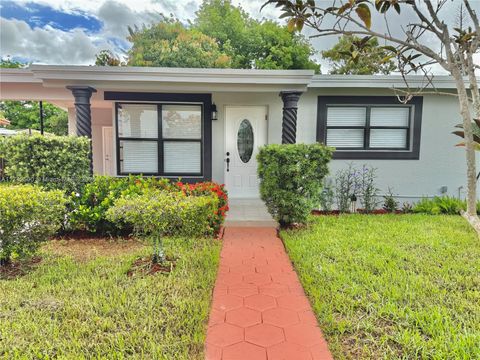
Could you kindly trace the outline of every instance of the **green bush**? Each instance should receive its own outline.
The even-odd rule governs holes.
[[[258,173],[260,180],[260,191],[262,200],[266,203],[269,212],[283,227],[295,223],[304,224],[312,209],[319,204],[321,195],[323,179],[328,173],[328,166],[332,153],[332,149],[320,144],[288,144],[284,145],[272,144],[261,148],[257,157],[258,163]]]
[[[424,213],[434,215],[443,214],[452,215],[459,214],[461,210],[466,210],[466,202],[459,199],[452,197],[445,196],[443,197],[435,197],[431,199],[424,198],[415,204],[413,208],[413,212],[418,213]]]
[[[146,189],[143,194],[122,196],[115,203],[107,212],[107,219],[112,222],[120,225],[126,223],[132,225],[136,233],[145,236],[158,236],[158,237],[170,235],[179,236],[191,236],[200,237],[211,233],[210,222],[211,217],[218,207],[218,200],[214,195],[193,197],[185,195],[183,192],[170,192],[159,189]]]
[[[90,163],[89,159],[90,147],[90,140],[83,137],[29,135],[22,134],[10,137],[0,138],[0,158],[6,159],[5,174],[10,181],[21,184],[32,184],[41,185],[48,189],[61,189],[68,192],[75,191],[83,184],[90,180]]]
[[[34,254],[41,242],[46,240],[58,230],[64,220],[65,212],[65,204],[66,200],[62,192],[57,190],[51,191],[45,191],[36,186],[26,185],[17,185],[13,186],[0,186],[0,263],[4,264],[15,258],[20,258]]]
[[[101,234],[111,234],[130,230],[118,223],[113,223],[107,219],[106,212],[120,197],[135,194],[141,194],[145,189],[150,187],[165,188],[172,187],[167,179],[143,178],[139,176],[131,176],[122,178],[107,176],[95,176],[92,181],[88,183],[78,192],[73,192],[69,204],[70,210],[68,226],[70,230],[78,230]]]

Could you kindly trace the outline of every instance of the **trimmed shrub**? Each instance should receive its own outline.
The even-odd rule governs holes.
[[[267,208],[271,215],[279,222],[282,227],[295,223],[302,224],[306,223],[308,215],[318,205],[321,195],[323,180],[328,173],[328,166],[332,153],[332,149],[320,144],[273,144],[262,147],[257,157],[258,163],[258,173],[260,180],[260,191],[262,200],[266,203]]]
[[[210,227],[213,229],[214,233],[218,233],[221,227],[225,220],[226,214],[229,210],[228,201],[228,195],[223,184],[219,184],[212,182],[203,182],[192,184],[185,184],[181,182],[177,182],[175,185],[178,189],[184,193],[189,196],[204,196],[213,195],[218,198],[218,207],[215,211],[211,219]]]
[[[30,135],[23,134],[9,137],[0,138],[0,158],[6,159],[5,174],[10,181],[21,184],[32,184],[41,185],[47,189],[61,189],[68,192],[75,191],[91,178],[89,157],[90,149],[90,140],[83,137]]]
[[[107,210],[112,207],[116,200],[123,196],[143,193],[145,189],[154,187],[159,188],[171,188],[170,182],[167,179],[143,178],[139,176],[132,176],[120,178],[108,176],[94,176],[93,181],[86,184],[81,191],[72,193],[69,205],[70,209],[68,229],[73,230],[78,230],[101,234],[114,233],[119,233],[130,229],[118,223],[113,223],[107,219],[106,214]]]
[[[159,189],[166,192],[181,192],[190,197],[207,196],[214,195],[217,199],[218,207],[211,214],[209,226],[212,230],[212,234],[218,232],[225,219],[228,208],[228,198],[224,186],[211,182],[202,182],[194,184],[185,184],[181,182],[174,183],[167,179],[150,177],[132,176],[120,178],[107,176],[95,176],[92,182],[86,184],[79,193],[72,193],[70,204],[69,229],[87,231],[100,234],[111,234],[129,232],[132,226],[118,222],[111,222],[106,215],[108,209],[112,207],[119,198],[142,194],[151,189]]]
[[[115,203],[107,212],[107,219],[114,223],[122,224],[126,223],[132,225],[136,233],[145,236],[158,236],[158,237],[170,235],[181,236],[191,236],[200,237],[211,233],[210,223],[211,217],[218,206],[218,200],[214,195],[204,196],[188,196],[181,192],[169,192],[159,189],[150,189],[139,195],[128,195],[120,198]]]
[[[45,191],[36,186],[26,185],[18,185],[14,186],[4,186],[0,187],[0,264],[7,264],[12,259],[25,257],[34,254],[41,242],[46,240],[56,232],[60,227],[64,219],[65,213],[65,204],[66,200],[62,192],[57,190],[51,191]]]

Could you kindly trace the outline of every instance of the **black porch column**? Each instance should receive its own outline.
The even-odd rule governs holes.
[[[76,121],[76,130],[77,136],[87,136],[90,140],[90,174],[93,175],[93,164],[92,145],[91,141],[92,137],[92,131],[91,112],[90,99],[93,93],[97,90],[88,86],[67,86],[67,89],[71,90],[75,100],[74,105],[75,105]]]
[[[292,144],[296,143],[296,137],[297,115],[298,101],[303,92],[297,91],[283,91],[279,92],[284,104],[283,108],[282,127],[282,144]]]

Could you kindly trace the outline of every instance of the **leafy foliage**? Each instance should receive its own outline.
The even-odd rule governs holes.
[[[257,20],[252,18],[240,7],[233,6],[231,0],[205,0],[200,7],[193,22],[193,28],[215,39],[218,43],[221,50],[232,58],[232,68],[283,69],[312,69],[319,73],[320,65],[310,58],[315,53],[313,48],[309,42],[303,35],[290,32],[287,27],[270,20]]]
[[[454,215],[459,214],[461,210],[466,210],[466,202],[461,200],[457,198],[446,196],[442,197],[435,197],[432,199],[425,198],[416,203],[413,208],[413,212],[418,213],[423,213],[433,215],[445,214],[448,215]]]
[[[173,192],[180,192],[189,197],[208,196],[213,195],[217,200],[217,207],[209,216],[209,227],[213,234],[218,232],[225,219],[228,208],[228,198],[223,186],[212,182],[202,182],[194,184],[185,184],[181,182],[172,183],[167,179],[159,179],[152,177],[130,176],[121,178],[106,176],[95,176],[93,180],[85,185],[80,191],[72,193],[70,203],[71,210],[69,216],[69,230],[81,230],[99,234],[112,234],[129,232],[132,228],[128,224],[117,221],[113,222],[108,219],[107,212],[116,202],[120,198],[126,198],[142,194],[153,189],[161,190],[166,193]]]
[[[0,265],[7,263],[12,259],[21,258],[34,254],[41,242],[47,240],[61,225],[63,221],[65,213],[65,204],[66,200],[61,191],[43,191],[41,188],[29,185],[18,185],[14,186],[0,186]]]
[[[333,67],[330,73],[336,74],[370,75],[375,74],[389,74],[396,69],[395,63],[389,58],[390,52],[379,45],[377,37],[366,37],[362,38],[352,35],[344,35],[339,40],[331,49],[322,51],[322,55],[325,59],[329,60]]]
[[[115,203],[107,212],[107,219],[113,222],[117,222],[130,224],[138,234],[148,236],[161,237],[169,235],[180,236],[194,236],[198,237],[211,234],[210,223],[210,217],[218,207],[218,200],[214,195],[202,196],[188,196],[182,192],[167,192],[160,189],[149,189],[138,195],[128,196],[124,196],[118,199]]]
[[[399,204],[395,197],[395,196],[392,189],[390,188],[389,188],[387,193],[384,197],[384,200],[383,209],[391,213],[395,213],[398,209]],[[408,212],[409,207],[404,204],[405,210],[407,210]]]
[[[10,121],[9,128],[16,129],[29,129],[40,130],[40,115],[39,102],[35,101],[2,101],[0,104],[0,112],[4,118]],[[44,125],[44,131],[59,135],[67,135],[68,129],[68,116],[67,112],[51,104],[45,102],[43,103]]]
[[[475,119],[472,122],[473,140],[475,145],[475,149],[480,152],[480,119]],[[459,124],[455,126],[456,128],[460,129],[453,132],[453,134],[457,135],[463,139],[465,138],[465,133],[463,129],[463,124]],[[465,142],[463,140],[461,143],[457,144],[457,146],[465,146]]]
[[[99,52],[95,57],[95,65],[98,66],[118,66],[125,65],[112,51],[105,49]]]
[[[332,153],[332,149],[320,144],[287,144],[283,145],[271,144],[261,148],[257,156],[258,164],[258,173],[260,180],[260,191],[262,200],[266,203],[267,208],[271,215],[284,227],[295,223],[304,224],[311,211],[319,204],[322,187],[322,181],[328,173],[328,166]]]
[[[0,138],[0,158],[6,159],[5,173],[9,180],[15,183],[39,184],[48,189],[62,189],[68,192],[75,191],[90,179],[90,163],[89,159],[90,147],[90,140],[83,137],[28,135],[23,134],[9,137]]]
[[[231,63],[230,57],[221,51],[218,45],[214,39],[194,29],[187,29],[178,20],[165,18],[162,22],[148,27],[144,26],[141,28],[129,28],[129,33],[128,40],[133,44],[128,53],[128,65],[135,66],[183,67],[200,68],[221,68],[230,67]]]

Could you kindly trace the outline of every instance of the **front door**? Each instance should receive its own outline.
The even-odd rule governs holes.
[[[257,175],[257,165],[256,156],[259,148],[267,143],[267,106],[227,106],[225,112],[226,127],[225,168],[225,184],[231,198],[259,198],[259,181]]]
[[[113,127],[102,127],[103,153],[103,175],[109,175],[114,176],[114,170],[113,147]]]

